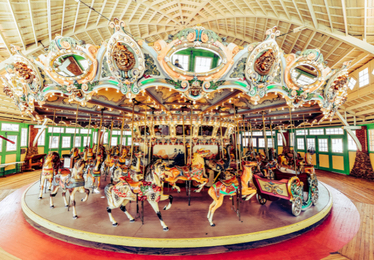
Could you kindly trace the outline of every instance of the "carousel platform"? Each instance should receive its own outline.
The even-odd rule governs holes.
[[[261,247],[291,239],[315,228],[327,218],[333,205],[333,199],[330,191],[324,184],[319,184],[320,197],[316,205],[296,217],[292,215],[290,202],[283,200],[273,201],[261,206],[254,197],[249,201],[240,203],[241,221],[233,209],[232,201],[226,196],[224,203],[216,212],[214,216],[215,227],[211,227],[207,219],[208,206],[212,201],[208,194],[206,188],[200,193],[192,193],[191,200],[191,206],[188,206],[188,199],[184,189],[180,193],[164,188],[164,194],[173,194],[174,200],[172,206],[168,211],[161,210],[163,219],[170,229],[167,233],[163,231],[157,216],[149,204],[144,201],[144,225],[138,217],[135,222],[131,224],[120,208],[112,211],[114,217],[120,225],[113,228],[106,211],[107,204],[103,189],[100,194],[91,194],[86,202],[81,202],[82,194],[76,194],[78,220],[72,218],[72,210],[68,211],[63,202],[60,190],[54,201],[55,208],[51,209],[49,205],[49,193],[44,194],[42,200],[38,200],[39,182],[36,182],[25,191],[22,197],[22,208],[28,222],[38,230],[57,239],[82,246],[118,252],[136,253],[158,255],[175,255],[216,253]],[[133,202],[126,205],[127,209],[133,217],[137,216],[137,204]],[[169,202],[165,201],[159,203],[160,210]]]

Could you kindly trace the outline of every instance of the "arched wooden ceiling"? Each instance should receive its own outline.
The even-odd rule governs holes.
[[[374,0],[214,0],[132,0],[128,1],[112,0],[82,0],[87,4],[110,19],[117,17],[125,21],[127,25],[127,29],[135,38],[140,37],[152,42],[160,38],[164,39],[182,29],[199,24],[218,33],[221,37],[227,37],[227,42],[233,42],[240,45],[264,40],[266,30],[276,25],[283,35],[276,40],[286,54],[307,49],[320,48],[329,67],[335,68],[340,67],[344,61],[352,60],[351,72],[372,59],[374,55]],[[3,0],[0,4],[0,71],[3,69],[10,54],[9,46],[12,44],[20,46],[26,55],[37,56],[44,52],[43,45],[47,46],[56,34],[73,37],[99,46],[104,40],[109,39],[111,32],[106,19],[88,8],[81,2],[74,0],[48,0],[44,1],[28,0]],[[0,110],[4,106],[9,107],[9,113],[13,114],[17,110],[12,101],[0,93]],[[293,32],[297,28],[302,30]]]

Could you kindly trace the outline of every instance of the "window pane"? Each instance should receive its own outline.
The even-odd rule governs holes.
[[[21,146],[27,146],[27,139],[28,139],[27,137],[28,129],[26,128],[22,128],[21,131]]]
[[[178,66],[180,69],[188,71],[189,67],[189,55],[174,54],[172,57],[172,63],[175,65],[176,62],[175,62],[178,58],[179,65],[181,66]]]
[[[281,133],[278,133],[278,141],[277,139],[278,143],[278,146],[283,146],[283,138]]]
[[[104,135],[104,142],[102,143],[107,144],[108,144],[108,132],[105,132]]]
[[[70,148],[71,146],[71,137],[69,136],[63,136],[62,139],[62,148]]]
[[[83,145],[85,147],[90,145],[90,135],[87,139],[87,136],[84,136],[84,140]],[[88,143],[87,141],[88,138]]]
[[[332,143],[332,152],[338,153],[342,153],[343,151],[343,142],[341,138],[337,139],[331,139]]]
[[[257,147],[257,140],[258,139],[254,138],[252,140],[253,147]]]
[[[9,136],[6,138],[14,142],[14,144],[11,143],[7,141],[6,144],[7,144],[6,149],[8,151],[16,151],[17,149],[17,136]]]
[[[369,132],[369,141],[370,151],[374,151],[374,129],[370,129]]]
[[[319,151],[322,152],[328,152],[328,139],[318,139]]]
[[[313,151],[317,150],[315,148],[315,139],[313,138],[307,138],[307,150],[315,150]]]
[[[318,128],[316,129],[312,129],[308,130],[310,131],[310,135],[324,135],[324,129],[322,128]]]
[[[17,131],[18,133],[19,129],[19,125],[17,124],[2,123],[2,125],[1,130],[4,131]]]
[[[76,136],[75,139],[75,147],[80,147],[81,145],[81,137],[80,136]]]
[[[111,146],[116,146],[118,141],[118,137],[112,137],[111,140]]]
[[[80,129],[80,133],[83,134],[87,134],[88,132],[91,133],[91,128],[90,130],[88,129]]]
[[[344,132],[342,128],[326,128],[326,135],[337,135],[344,134]]]
[[[212,58],[205,57],[201,57],[197,56],[195,58],[195,72],[197,73],[206,72],[210,70],[211,70],[211,68]]]
[[[290,133],[290,145],[288,145],[293,147],[294,145],[294,133]]]
[[[247,140],[250,140],[246,137],[244,137],[243,140],[243,147],[248,147],[248,143],[249,141]]]
[[[262,138],[257,139],[259,140],[259,147],[265,147],[265,140],[266,139]]]
[[[125,146],[126,146],[126,137],[122,137],[122,145]]]
[[[308,130],[307,129],[303,130],[305,129],[301,130],[296,130],[296,135],[308,135]]]
[[[48,127],[48,132],[50,133],[54,132],[52,133],[62,133],[64,132],[64,128],[60,127]]]
[[[44,146],[45,144],[45,129],[40,136],[38,140],[38,146]],[[41,130],[42,129],[37,130],[40,132]]]
[[[66,128],[66,133],[75,133],[73,132],[79,133],[79,129],[71,128]]]
[[[351,90],[353,89],[357,81],[353,78],[350,78],[348,86]]]
[[[368,68],[365,69],[359,72],[359,87],[361,87],[365,86],[369,84],[369,81]]]
[[[251,134],[254,136],[263,136],[263,132],[260,131],[256,131]]]
[[[2,152],[2,148],[3,140],[4,139],[0,138],[0,152]]]
[[[128,140],[127,145],[131,145],[132,138],[130,137],[128,137],[127,140],[127,142]]]
[[[49,145],[50,148],[58,148],[59,146],[59,137],[57,136],[50,136],[50,140]]]
[[[352,137],[348,134],[347,133],[348,141],[348,150],[352,150],[355,151],[357,150],[357,146]],[[354,130],[351,131],[356,135],[356,131]]]
[[[304,139],[302,138],[297,138],[297,149],[300,150],[304,150],[305,148],[304,143]]]
[[[273,139],[269,138],[268,140],[267,138],[268,144],[268,148],[274,147],[273,146]]]
[[[95,143],[96,145],[97,141],[97,132],[94,132],[93,135],[93,143]]]

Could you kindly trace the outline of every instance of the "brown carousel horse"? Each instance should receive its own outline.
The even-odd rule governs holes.
[[[84,201],[83,202],[87,201],[90,191],[84,187],[85,185],[85,181],[83,177],[83,172],[85,165],[83,159],[78,159],[75,164],[71,171],[65,168],[60,168],[58,174],[54,176],[53,181],[54,188],[50,195],[50,207],[54,209],[53,197],[55,197],[60,187],[63,191],[62,194],[63,200],[64,198],[65,207],[69,206],[66,200],[66,191],[69,191],[70,200],[72,201],[73,213],[73,217],[74,219],[78,218],[76,211],[76,207],[75,196],[76,192],[82,193],[86,194],[85,198],[80,201]]]
[[[239,188],[239,184],[238,180],[235,175],[232,175],[232,178],[223,181],[219,181],[212,186],[208,191],[208,194],[212,197],[213,201],[210,205],[207,217],[209,222],[211,226],[216,226],[213,222],[213,216],[215,211],[221,206],[223,202],[224,196],[229,195],[227,196],[232,196],[236,195],[237,189]],[[241,185],[241,192],[242,198],[246,198],[246,202],[247,201],[256,194],[256,189],[250,188],[249,182],[252,180],[253,174],[252,168],[258,165],[256,161],[243,161],[242,164],[244,169],[240,177]]]
[[[111,168],[115,165],[119,158],[120,153],[118,144],[117,146],[114,146],[106,153],[107,155],[103,164],[102,163],[103,172],[106,175],[108,175]]]
[[[111,170],[111,180],[114,184],[118,182],[120,177],[125,177],[123,178],[128,179],[129,183],[136,182],[137,182],[142,179],[143,179],[143,174],[141,164],[141,159],[143,156],[143,152],[141,151],[138,153],[134,153],[136,161],[136,165],[131,164],[130,167],[116,167]]]
[[[104,162],[105,158],[105,147],[101,146],[100,147],[99,153],[92,162],[90,167],[87,168],[87,170],[86,179],[91,178],[92,185],[94,188],[93,192],[97,193],[101,193],[99,189],[101,184],[102,163]],[[96,178],[97,180],[97,186],[95,189]]]
[[[47,180],[49,184],[48,189],[50,192],[52,185],[53,178],[56,173],[57,173],[58,169],[60,166],[60,157],[58,153],[56,152],[51,152],[53,151],[49,152],[44,162],[40,178],[40,188],[39,199],[42,199],[42,197],[44,186],[45,180]]]
[[[173,189],[175,188],[180,193],[180,188],[176,184],[177,180],[188,181],[192,180],[200,183],[195,191],[196,192],[200,192],[208,181],[208,178],[205,178],[205,165],[204,158],[210,156],[210,151],[202,148],[196,151],[193,155],[192,161],[191,165],[184,166],[180,167],[181,166],[176,166],[171,168],[165,167],[165,181],[170,183]],[[164,161],[163,166],[167,165]]]
[[[118,226],[118,224],[111,213],[112,209],[119,208],[123,211],[131,222],[136,221],[126,209],[126,206],[129,201],[136,201],[137,197],[140,200],[147,200],[157,214],[164,231],[168,231],[169,229],[163,220],[159,209],[158,202],[164,200],[169,199],[169,204],[164,207],[164,211],[171,208],[173,197],[170,195],[163,195],[162,191],[163,189],[162,180],[164,176],[161,169],[162,165],[160,162],[154,169],[150,169],[147,173],[144,180],[134,183],[130,185],[127,178],[121,177],[119,182],[114,185],[109,183],[105,188],[105,193],[108,204],[107,211],[113,226]]]

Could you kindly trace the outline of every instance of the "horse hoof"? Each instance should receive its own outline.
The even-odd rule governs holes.
[[[74,217],[73,215],[73,219],[77,219],[78,217],[76,214]]]
[[[163,231],[169,231],[169,229],[170,228],[167,227],[163,228]]]
[[[66,209],[68,206],[69,205],[65,205]]]
[[[40,200],[43,198],[41,197],[37,198]]]
[[[84,200],[85,199],[81,199],[82,203]]]
[[[51,189],[48,189],[48,191],[51,191]]]
[[[134,223],[135,221],[135,219],[131,219],[130,222],[130,223]]]
[[[119,226],[118,225],[118,223],[113,223],[112,225],[115,227]]]
[[[54,205],[51,205],[50,208],[54,208]]]
[[[215,227],[215,226],[214,222],[212,225],[211,223],[211,227]]]
[[[166,210],[167,208],[167,206],[164,206],[163,210]]]

